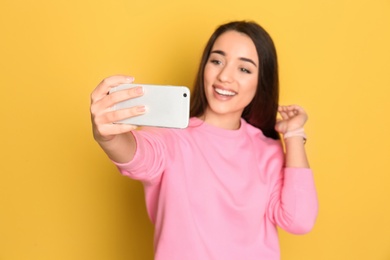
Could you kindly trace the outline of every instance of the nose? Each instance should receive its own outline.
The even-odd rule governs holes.
[[[220,71],[218,75],[218,79],[222,82],[226,82],[228,83],[232,82],[234,78],[233,71],[230,67],[231,66],[225,65]]]

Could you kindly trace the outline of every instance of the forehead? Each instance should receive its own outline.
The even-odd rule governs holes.
[[[236,56],[257,59],[257,53],[255,45],[250,37],[246,34],[235,31],[227,31],[220,35],[216,40],[212,48],[212,51],[216,50],[220,50],[224,52],[229,56]]]

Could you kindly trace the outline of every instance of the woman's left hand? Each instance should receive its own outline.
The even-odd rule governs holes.
[[[278,111],[281,117],[277,122],[275,126],[275,130],[281,134],[285,134],[286,132],[293,131],[297,129],[302,128],[306,122],[308,118],[307,114],[303,108],[297,105],[291,105],[287,106],[279,106]]]

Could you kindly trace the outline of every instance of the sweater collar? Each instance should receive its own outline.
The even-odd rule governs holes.
[[[236,130],[231,130],[218,127],[211,125],[200,119],[195,117],[191,117],[189,124],[189,127],[194,128],[198,128],[198,130],[201,130],[209,133],[212,134],[220,136],[233,138],[242,135],[243,132],[246,127],[247,123],[244,119],[241,118],[241,121],[240,128]]]

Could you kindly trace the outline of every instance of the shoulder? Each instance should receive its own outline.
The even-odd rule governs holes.
[[[262,142],[267,145],[280,147],[281,145],[281,141],[270,138],[264,135],[262,131],[258,128],[248,123],[243,119],[242,120],[242,126],[247,134],[254,139],[258,141]]]
[[[247,134],[251,141],[255,146],[258,152],[260,157],[270,159],[275,159],[278,161],[283,162],[284,158],[284,153],[282,144],[280,140],[276,140],[269,137],[265,136],[261,130],[255,127],[243,120],[242,126],[245,128],[245,133]]]

